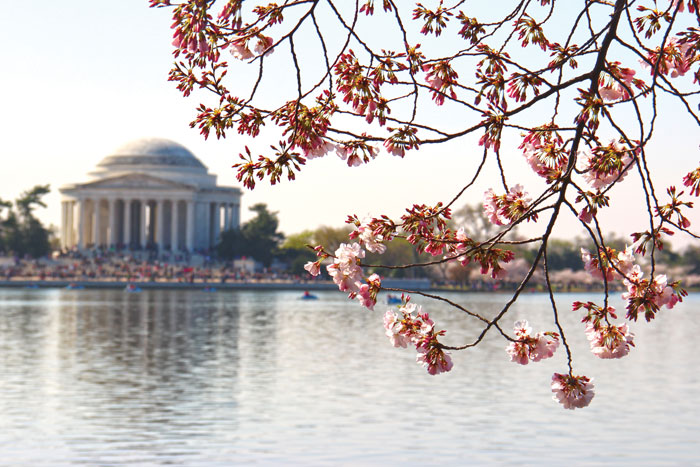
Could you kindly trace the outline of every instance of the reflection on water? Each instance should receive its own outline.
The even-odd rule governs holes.
[[[233,463],[352,464],[576,463],[635,464],[696,462],[700,382],[694,341],[700,329],[696,314],[700,300],[694,296],[672,311],[663,311],[655,322],[633,324],[638,348],[619,362],[597,360],[588,352],[578,315],[570,311],[570,302],[585,296],[563,296],[561,318],[569,332],[577,372],[595,377],[596,395],[590,408],[573,412],[562,410],[551,398],[549,383],[553,371],[566,372],[565,354],[560,351],[553,359],[524,367],[508,362],[503,341],[493,335],[473,351],[457,353],[453,372],[433,378],[415,364],[413,351],[391,348],[382,330],[383,305],[368,313],[336,292],[320,293],[320,301],[300,301],[298,292],[253,292],[145,291],[136,295],[107,290],[0,290],[0,465],[86,465],[143,464],[229,465]],[[480,330],[473,323],[437,304],[418,299],[448,332],[445,343],[468,343]],[[517,304],[507,324],[526,316],[535,329],[552,329],[545,296],[529,295]],[[505,296],[473,294],[450,297],[484,314],[496,313]]]

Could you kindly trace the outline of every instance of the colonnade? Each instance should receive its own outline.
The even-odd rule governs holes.
[[[217,244],[221,232],[239,227],[239,205],[226,201],[205,201],[186,199],[118,198],[107,197],[83,197],[72,200],[64,200],[62,204],[61,241],[64,248],[108,247],[151,248],[192,251],[196,248],[210,248]]]

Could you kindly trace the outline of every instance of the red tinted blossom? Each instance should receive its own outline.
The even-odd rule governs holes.
[[[543,82],[538,76],[534,75],[514,73],[508,81],[508,96],[516,100],[516,102],[522,102],[526,100],[527,96],[527,89],[531,87],[536,97],[540,94],[539,87]]]
[[[444,60],[430,64],[425,64],[421,67],[426,74],[425,80],[433,91],[431,96],[437,105],[442,105],[445,100],[445,96],[448,95],[453,99],[458,98],[453,87],[457,82],[458,74],[452,68],[448,60]]]
[[[696,0],[687,0],[688,12],[692,14],[699,8],[700,3]],[[671,9],[675,9],[677,6],[679,12],[685,12],[685,4],[684,0],[673,0]]]
[[[600,96],[605,100],[610,101],[625,100],[630,98],[629,90],[633,87],[642,88],[645,84],[640,80],[634,79],[635,71],[631,69],[619,67],[620,61],[608,64],[609,73],[603,73],[599,79],[599,87],[598,91]]]
[[[539,45],[542,50],[547,50],[548,45],[549,45],[542,28],[540,24],[527,14],[522,14],[514,24],[515,28],[514,30],[518,32],[518,39],[522,40],[522,47],[527,47],[531,41],[534,44]]]
[[[403,158],[407,150],[417,149],[419,146],[419,142],[416,136],[417,130],[418,129],[407,126],[397,129],[389,128],[387,129],[394,132],[389,138],[384,141],[384,146],[389,153],[395,156],[398,156]]]
[[[324,138],[330,124],[330,118],[336,110],[335,105],[329,100],[330,97],[327,92],[317,98],[317,106],[309,107],[297,101],[290,101],[273,115],[273,121],[280,126],[284,127],[283,135],[288,136],[287,140],[291,148],[299,147],[307,157],[321,157],[336,148]]]
[[[686,74],[690,69],[692,61],[688,54],[691,44],[687,42],[681,44],[676,37],[672,37],[666,44],[661,54],[661,48],[657,48],[653,51],[649,52],[647,59],[640,62],[643,66],[649,67],[652,76],[657,69],[659,74],[664,75],[670,74],[673,79]]]
[[[548,64],[547,68],[551,71],[561,68],[568,63],[571,69],[576,69],[578,65],[577,59],[572,58],[578,51],[578,46],[575,44],[565,47],[562,46],[558,43],[550,43],[548,48],[552,51],[550,55],[555,58]]]
[[[441,35],[442,30],[446,27],[448,19],[453,15],[449,10],[442,7],[442,1],[436,10],[433,11],[426,8],[421,4],[417,2],[416,7],[413,11],[413,20],[421,19],[424,20],[420,33],[425,35],[434,33],[436,37]]]
[[[683,180],[684,186],[691,187],[690,195],[696,196],[696,197],[700,195],[700,166],[694,170],[690,172],[685,176]]]
[[[692,209],[694,203],[681,201],[680,198],[683,194],[683,191],[676,193],[676,188],[672,186],[667,189],[668,194],[671,198],[671,202],[667,204],[655,208],[656,215],[660,217],[665,221],[671,222],[673,221],[672,217],[675,217],[675,221],[678,226],[685,229],[690,228],[691,222],[682,213],[682,208]]]
[[[336,147],[338,157],[346,162],[349,167],[355,167],[369,162],[369,161],[377,156],[377,149],[363,141],[358,141],[344,142]]]
[[[351,105],[358,114],[366,116],[366,122],[371,123],[377,117],[381,126],[386,123],[386,116],[390,111],[387,100],[380,95],[380,85],[384,79],[384,68],[396,62],[389,60],[373,70],[369,75],[365,72],[365,68],[359,62],[351,49],[346,53],[341,55],[334,68],[334,72],[337,77],[337,90],[344,95],[343,101]]]
[[[587,224],[591,222],[597,211],[595,208],[590,208],[589,206],[585,206],[580,212],[578,216],[578,218],[582,221]]]
[[[594,396],[594,386],[591,379],[584,376],[574,376],[565,374],[553,373],[551,388],[554,393],[553,399],[561,404],[567,409],[583,408],[590,404],[590,402]]]

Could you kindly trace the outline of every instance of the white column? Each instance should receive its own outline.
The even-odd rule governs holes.
[[[61,201],[61,220],[60,241],[60,245],[62,249],[66,247],[67,243],[67,221],[68,201]]]
[[[195,212],[194,214],[195,203],[192,201],[188,201],[186,204],[186,218],[187,222],[186,229],[186,246],[187,250],[192,251],[194,247],[195,219]]]
[[[226,203],[222,206],[224,206],[224,230],[227,231],[231,229],[231,207],[230,203]]]
[[[232,209],[232,228],[239,229],[240,227],[240,205],[236,203],[237,204],[233,204]]]
[[[70,231],[69,229],[70,246],[71,248],[77,245],[77,233],[76,220],[77,216],[76,212],[78,204],[77,201],[74,200],[70,202],[69,216],[70,218]]]
[[[171,200],[171,236],[170,234],[171,251],[177,251],[178,247],[178,229],[179,225],[178,220],[178,200]]]
[[[101,201],[99,198],[93,201],[93,246],[96,248],[100,246],[101,242],[100,234],[101,226],[101,218],[100,213]]]
[[[142,249],[146,247],[147,237],[147,221],[146,216],[147,200],[141,199],[141,217],[140,221],[141,223],[139,231],[140,237],[139,242]]]
[[[159,250],[163,248],[164,238],[164,214],[163,216],[164,201],[158,199],[156,209],[156,231],[155,240],[157,244]]]
[[[210,247],[214,247],[218,243],[220,235],[221,220],[220,215],[221,209],[221,205],[219,202],[215,202],[214,205],[213,234],[211,238],[212,238],[212,242],[210,242]]]
[[[107,246],[110,247],[116,244],[117,234],[116,236],[117,229],[117,225],[118,217],[116,214],[117,199],[109,198],[108,201],[108,231]]]
[[[85,229],[86,199],[79,199],[78,204],[79,202],[79,208],[78,231],[78,246],[81,251],[85,248]]]
[[[131,245],[131,218],[132,200],[125,199],[123,208],[124,210],[123,238],[123,241],[127,249],[130,249]]]

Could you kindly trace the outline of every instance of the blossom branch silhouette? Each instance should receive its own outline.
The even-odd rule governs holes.
[[[563,215],[576,217],[594,246],[594,252],[581,249],[585,270],[602,283],[602,304],[574,301],[571,312],[587,312],[582,320],[593,354],[601,358],[621,358],[635,345],[627,323],[618,324],[608,298],[618,282],[625,288],[626,321],[652,320],[663,306],[671,308],[687,294],[678,282],[656,274],[656,253],[675,232],[698,238],[686,215],[694,206],[687,196],[700,196],[700,168],[682,167],[677,183],[689,188],[689,195],[672,185],[657,190],[649,144],[658,131],[660,101],[671,97],[681,105],[689,122],[700,127],[700,116],[694,108],[700,93],[695,87],[700,81],[700,9],[697,0],[587,0],[576,12],[571,4],[553,0],[525,0],[481,7],[454,0],[410,4],[384,0],[375,8],[375,0],[286,0],[282,4],[236,0],[150,0],[151,6],[172,8],[176,63],[168,76],[186,97],[199,88],[215,96],[212,105],[201,104],[190,126],[199,128],[204,137],[225,138],[231,129],[251,138],[278,140],[269,153],[255,155],[247,146],[235,168],[238,180],[251,190],[262,179],[278,184],[284,176],[291,180],[312,159],[335,153],[350,167],[367,164],[384,152],[402,158],[409,152],[477,135],[481,154],[474,172],[446,203],[412,205],[396,220],[384,215],[362,220],[352,214],[347,221],[354,229],[335,252],[316,246],[317,260],[305,265],[310,274],[319,275],[324,267],[339,289],[373,311],[380,290],[404,293],[402,304],[383,315],[386,334],[395,347],[415,346],[418,360],[432,375],[452,370],[451,352],[479,345],[493,327],[507,343],[506,351],[514,363],[525,364],[551,357],[561,344],[566,351],[568,371],[552,376],[553,398],[569,409],[587,406],[594,395],[591,378],[574,374],[573,353],[560,318],[561,308],[549,272],[548,246]],[[536,252],[504,306],[490,319],[438,294],[383,286],[381,276],[364,271],[424,268],[442,264],[479,265],[481,274],[503,280],[516,254],[510,247],[521,244],[537,244]],[[599,213],[609,207],[614,188],[629,178],[637,178],[648,230],[630,233],[632,243],[619,252],[607,242]],[[482,181],[487,160],[498,167],[500,189],[490,188],[484,195],[484,214],[499,231],[480,239],[453,225],[452,208]],[[503,330],[502,321],[538,272],[542,272],[556,330],[533,333],[527,321],[515,322],[513,337]],[[411,301],[411,294],[445,303],[480,325],[478,335],[468,344],[448,345],[427,312]],[[388,242],[405,239],[417,251],[435,259],[396,265],[365,262],[365,253],[384,254]],[[288,65],[295,92],[278,98],[262,91],[277,72],[265,62],[272,52]],[[513,185],[512,160],[522,157],[545,187]],[[238,72],[256,76],[245,99],[234,94],[224,83],[233,82],[239,92]],[[537,225],[540,233],[524,239],[516,236],[515,228],[526,223]],[[437,118],[436,110],[450,116],[449,121]],[[230,53],[235,60],[232,65],[222,58]],[[512,140],[522,138],[516,150]]]

